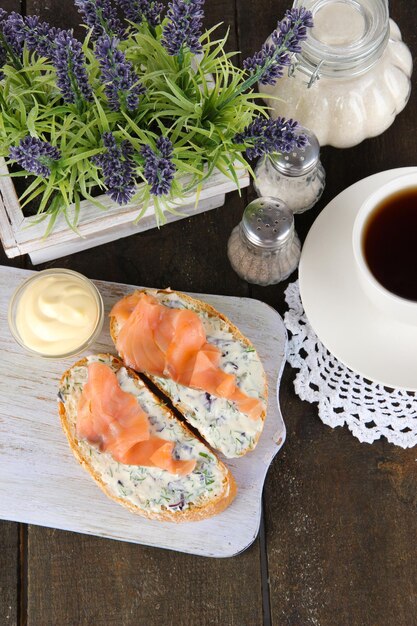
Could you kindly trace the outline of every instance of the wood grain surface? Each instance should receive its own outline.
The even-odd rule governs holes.
[[[26,531],[23,525],[0,521],[0,626],[18,624],[21,619],[21,566],[24,567],[20,551],[21,545],[20,536]],[[0,7],[9,12],[14,11],[21,12],[22,9],[20,0],[1,0]],[[2,249],[0,255],[1,263],[18,267],[24,267],[25,259],[19,259],[18,263],[6,258]],[[26,614],[25,608],[23,613]],[[3,319],[1,323],[5,323]]]
[[[193,626],[209,624],[249,626],[261,624],[279,626],[410,626],[416,625],[416,530],[417,484],[415,451],[399,449],[380,440],[371,445],[361,444],[344,428],[331,429],[321,423],[315,406],[300,401],[293,391],[293,372],[287,367],[279,395],[288,430],[287,443],[269,471],[265,492],[265,532],[250,550],[231,559],[217,561],[30,526],[27,536],[12,524],[0,523],[0,623],[38,626],[183,624]],[[267,288],[250,287],[231,271],[226,254],[226,242],[232,228],[239,220],[248,192],[241,198],[232,193],[223,208],[118,242],[59,260],[49,265],[70,267],[93,278],[141,284],[168,286],[184,290],[256,297],[285,312],[283,293],[287,283]],[[387,169],[417,164],[416,80],[414,75],[411,102],[384,134],[348,150],[323,149],[322,158],[327,174],[327,186],[320,204],[296,219],[296,227],[302,239],[325,204],[346,187],[367,175]],[[257,50],[291,2],[280,0],[206,0],[207,24],[223,21],[231,27],[230,49],[242,49],[242,59]],[[24,8],[62,27],[74,26],[79,20],[70,0],[27,0]],[[398,0],[389,5],[415,60],[417,56],[417,20],[414,2]],[[1,0],[0,7],[9,8],[12,3]],[[31,267],[27,260],[12,265]],[[9,614],[4,599],[10,598]]]

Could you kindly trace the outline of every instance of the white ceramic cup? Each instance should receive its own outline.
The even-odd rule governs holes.
[[[361,286],[366,295],[384,314],[397,321],[408,324],[417,325],[417,302],[406,299],[391,292],[378,281],[371,272],[365,259],[363,243],[364,231],[370,216],[377,207],[388,198],[398,192],[408,189],[417,188],[417,172],[400,176],[390,181],[368,196],[360,208],[354,223],[352,239],[355,263]]]

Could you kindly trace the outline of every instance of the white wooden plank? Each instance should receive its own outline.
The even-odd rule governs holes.
[[[8,169],[4,159],[0,157],[0,237],[7,256],[13,257],[22,254],[16,240],[16,235],[24,219],[17,196],[12,179],[8,175]]]
[[[17,198],[12,179],[5,175],[8,171],[5,160],[0,158],[0,198],[0,235],[7,256],[13,257],[27,253],[33,255],[32,259],[50,260],[63,255],[98,245],[95,241],[107,236],[106,242],[128,235],[131,228],[133,232],[142,232],[156,225],[155,209],[151,202],[144,215],[135,226],[134,221],[142,208],[135,202],[120,207],[105,195],[101,195],[97,199],[107,210],[101,210],[87,200],[82,201],[78,231],[84,240],[82,244],[78,234],[68,227],[67,223],[62,215],[58,217],[53,231],[45,241],[44,236],[47,220],[34,225],[32,219],[24,217]],[[173,221],[201,212],[206,204],[213,208],[220,205],[220,200],[227,193],[237,189],[236,183],[220,172],[216,171],[203,183],[199,198],[200,206],[196,206],[197,194],[193,193],[179,202],[169,205],[180,213],[176,215],[166,213],[167,221]],[[249,177],[246,171],[242,167],[238,171],[239,189],[249,185]],[[110,239],[110,233],[115,235]]]
[[[152,228],[156,226],[156,220],[154,214],[144,217],[137,225],[132,221],[97,232],[84,237],[78,237],[69,241],[56,242],[50,245],[49,238],[42,242],[38,249],[29,253],[31,260],[34,265],[55,259],[116,240]],[[225,194],[198,201],[198,205],[193,204],[185,206],[181,208],[181,216],[170,214],[167,215],[167,224],[186,217],[190,217],[223,205],[225,201]]]
[[[0,346],[3,354],[0,363],[0,518],[53,527],[202,555],[220,557],[232,556],[248,547],[257,535],[260,520],[262,487],[268,467],[285,440],[285,429],[278,403],[277,388],[285,360],[286,332],[280,316],[270,307],[259,301],[236,297],[197,295],[224,313],[253,341],[265,366],[269,387],[269,406],[264,430],[255,450],[241,459],[225,460],[235,476],[239,489],[237,498],[227,510],[215,517],[204,521],[177,525],[146,520],[129,512],[106,497],[74,459],[60,425],[56,404],[57,385],[61,375],[75,359],[57,361],[41,359],[28,354],[13,341],[6,322],[8,303],[13,290],[30,272],[0,266],[0,313],[4,322],[0,328]],[[108,312],[115,301],[130,291],[132,286],[97,281]],[[89,352],[114,351],[106,324],[100,338]]]

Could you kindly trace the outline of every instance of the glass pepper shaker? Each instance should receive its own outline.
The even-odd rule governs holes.
[[[282,200],[272,197],[261,197],[251,202],[246,208],[240,224],[233,229],[228,242],[228,257],[235,272],[246,281],[263,286],[277,283],[287,278],[298,266],[301,249],[300,241],[295,231],[293,214]]]
[[[325,186],[325,172],[320,160],[320,146],[316,136],[307,129],[303,128],[302,132],[307,135],[309,143],[303,148],[297,148],[289,153],[276,153],[264,156],[258,163],[255,170],[254,187],[259,196],[269,196],[276,197],[284,201],[293,213],[299,214],[313,207],[321,197]]]

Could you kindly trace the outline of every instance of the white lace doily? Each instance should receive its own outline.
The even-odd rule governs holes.
[[[308,323],[301,301],[297,281],[288,286],[285,295],[289,309],[284,318],[284,323],[291,334],[288,347],[288,361],[292,367],[298,369],[294,384],[296,393],[302,400],[318,403],[319,416],[324,423],[332,427],[346,425],[352,433],[362,442],[371,443],[382,436],[386,437],[388,441],[404,448],[410,448],[417,444],[417,398],[415,393],[401,389],[389,389],[380,384],[368,381],[339,362],[323,345]]]

